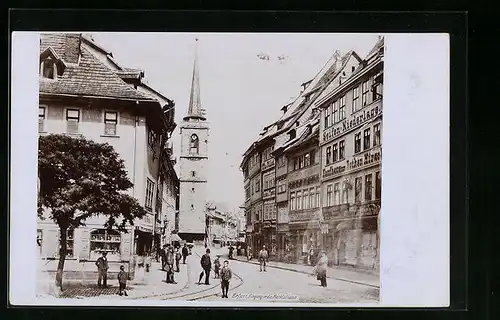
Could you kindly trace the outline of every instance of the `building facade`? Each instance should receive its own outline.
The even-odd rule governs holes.
[[[173,214],[167,210],[162,195],[166,184],[177,184],[176,172],[168,169],[172,164],[172,156],[168,139],[175,127],[173,102],[142,82],[143,72],[122,67],[115,62],[111,53],[100,46],[91,39],[81,34],[40,34],[39,135],[55,133],[86,137],[98,142],[111,144],[124,162],[133,187],[128,191],[149,213],[128,228],[127,234],[104,229],[105,217],[96,217],[88,219],[85,226],[68,232],[68,251],[65,271],[95,269],[94,262],[102,251],[107,251],[111,272],[117,271],[120,264],[127,264],[133,275],[135,258],[148,252],[153,252],[159,241],[153,241],[161,231],[161,217]],[[46,266],[48,271],[56,270],[59,251],[59,228],[50,219],[38,220],[38,235],[41,256],[49,261]]]
[[[383,56],[383,40],[380,39],[368,56],[345,82],[341,83],[318,100],[322,113],[322,120],[319,143],[322,156],[321,184],[323,203],[323,216],[328,225],[328,232],[323,235],[322,244],[334,264],[347,265],[370,269],[379,270],[379,243],[378,222],[381,194],[382,116]]]
[[[245,178],[246,200],[245,204],[247,244],[257,250],[264,244],[272,246],[272,237],[264,236],[265,222],[270,215],[257,215],[258,203],[269,208],[271,200],[275,200],[277,258],[291,262],[305,262],[311,248],[315,254],[320,249],[326,250],[332,264],[347,265],[378,270],[379,248],[378,221],[380,206],[381,183],[380,166],[381,155],[382,73],[383,40],[381,38],[366,58],[362,60],[353,50],[344,55],[336,52],[315,77],[303,84],[299,96],[291,103],[282,108],[283,114],[281,118],[267,126],[243,156],[241,167]],[[270,146],[274,171],[274,196],[268,191],[270,177],[263,165],[271,162],[266,155]],[[262,182],[263,195],[255,194],[257,179]],[[259,175],[254,167],[255,157],[261,157]]]
[[[180,204],[178,222],[179,237],[188,242],[204,243],[206,236],[205,220],[207,183],[208,147],[209,126],[204,111],[201,107],[200,89],[199,82],[197,49],[196,48],[194,62],[192,82],[189,105],[187,113],[180,127],[181,142],[180,163]]]

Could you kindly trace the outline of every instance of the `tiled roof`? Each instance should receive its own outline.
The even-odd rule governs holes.
[[[44,52],[50,46],[61,58],[64,62],[69,63],[78,63],[79,54],[80,48],[80,35],[75,33],[55,33],[51,34],[43,33],[40,36],[40,53]]]
[[[66,62],[71,62],[66,67],[63,74],[55,80],[41,78],[39,86],[40,93],[77,95],[125,99],[131,99],[152,101],[156,100],[140,92],[123,81],[117,74],[102,63],[80,44],[80,39],[78,34],[42,34],[40,51],[43,52],[49,46]],[[78,62],[78,54],[81,50],[81,56]]]

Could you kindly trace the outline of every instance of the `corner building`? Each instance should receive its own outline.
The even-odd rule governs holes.
[[[326,249],[330,261],[337,265],[346,265],[375,270],[379,270],[380,238],[378,224],[381,201],[382,113],[383,59],[384,43],[380,38],[376,45],[352,74],[331,91],[327,89],[317,103],[322,111],[319,141],[321,155],[321,168],[322,214],[328,230],[323,234],[322,247]]]

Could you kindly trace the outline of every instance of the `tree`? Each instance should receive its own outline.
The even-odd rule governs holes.
[[[83,138],[74,138],[66,135],[52,134],[39,137],[38,172],[40,183],[38,206],[38,215],[40,219],[50,218],[58,225],[60,233],[60,240],[59,259],[55,282],[57,287],[62,289],[62,282],[65,259],[67,252],[67,230],[73,230],[84,225],[87,218],[100,215],[108,217],[104,225],[108,229],[115,229],[126,233],[127,224],[133,225],[134,218],[140,218],[146,214],[145,209],[132,197],[124,193],[134,185],[128,178],[124,163],[112,146],[106,143],[97,143],[91,140]]]

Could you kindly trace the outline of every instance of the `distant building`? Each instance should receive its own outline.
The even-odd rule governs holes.
[[[208,139],[209,125],[206,118],[206,113],[201,107],[197,52],[195,49],[195,55],[191,90],[188,111],[180,127],[181,142],[180,159],[180,202],[179,215],[177,219],[179,236],[185,241],[203,243],[206,237],[205,222],[205,212],[207,188],[207,166],[209,158],[208,153]]]
[[[123,160],[133,186],[129,192],[149,213],[143,218],[138,220],[124,233],[108,231],[103,226],[105,220],[101,217],[87,219],[86,226],[68,232],[68,251],[65,270],[95,270],[94,262],[102,251],[107,251],[111,271],[117,271],[120,264],[128,264],[132,273],[134,257],[153,251],[160,245],[163,221],[172,219],[177,196],[178,178],[173,168],[172,155],[172,145],[169,138],[176,125],[174,121],[174,102],[142,82],[144,74],[141,70],[129,69],[117,64],[111,53],[83,34],[43,33],[40,37],[39,134],[61,133],[77,137],[82,135],[97,142],[106,142],[113,146]],[[51,220],[38,220],[38,238],[41,245],[41,256],[50,261],[47,265],[48,271],[57,269],[56,260],[59,254],[59,229]]]

